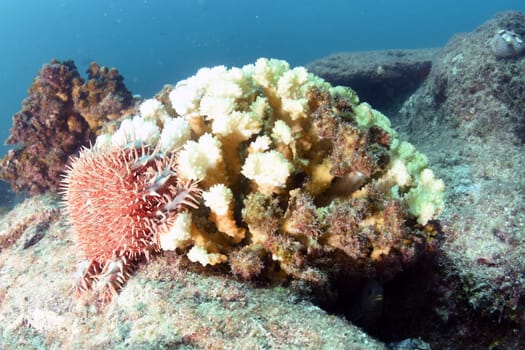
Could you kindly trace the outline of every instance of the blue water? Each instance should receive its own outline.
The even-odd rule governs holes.
[[[125,83],[132,92],[147,97],[153,95],[166,83],[172,83],[191,75],[200,67],[219,64],[238,65],[249,63],[262,56],[286,59],[293,65],[300,65],[334,52],[395,48],[421,48],[443,46],[454,33],[472,30],[499,11],[508,10],[525,11],[525,0],[440,0],[339,0],[329,1],[293,0],[252,1],[244,0],[92,0],[88,1],[46,0],[27,0],[23,1],[0,1],[0,30],[2,41],[0,47],[0,141],[8,136],[12,114],[18,111],[28,88],[40,67],[52,58],[74,60],[80,72],[84,72],[90,61],[94,60],[103,65],[116,67],[126,78]]]

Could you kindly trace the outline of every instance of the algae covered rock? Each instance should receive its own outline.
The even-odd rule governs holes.
[[[399,105],[415,91],[426,78],[431,68],[432,58],[439,50],[427,48],[429,49],[404,49],[351,52],[342,52],[329,55],[310,62],[306,67],[309,71],[321,77],[333,85],[349,86],[356,91],[362,101],[368,101],[374,108],[386,113],[399,110]]]
[[[46,194],[31,197],[0,218],[0,342],[2,350],[37,349],[259,349],[267,348],[280,349],[295,347],[303,349],[387,349],[382,343],[366,335],[362,330],[342,319],[329,314],[307,301],[298,299],[289,289],[279,286],[268,288],[255,288],[228,275],[208,274],[192,269],[185,258],[172,252],[156,258],[132,278],[119,296],[102,310],[72,297],[72,278],[75,272],[76,244],[71,239],[70,226],[60,212],[60,204],[56,197]]]
[[[431,285],[425,287],[424,307],[411,313],[405,310],[418,298],[407,288],[397,295],[403,295],[396,304],[406,306],[401,309],[394,306],[388,315],[399,315],[391,324],[405,325],[396,329],[404,335],[419,334],[438,348],[469,348],[473,349],[496,347],[510,349],[523,348],[525,343],[525,277],[523,273],[525,269],[525,203],[523,196],[525,173],[525,59],[521,57],[498,58],[493,51],[493,38],[508,31],[523,37],[525,33],[525,12],[504,12],[496,15],[471,32],[455,35],[434,58],[430,74],[420,89],[407,100],[394,122],[399,132],[406,132],[413,143],[430,158],[437,175],[447,182],[446,207],[440,218],[447,239],[437,255],[436,267],[426,276]],[[461,335],[455,330],[462,328]]]
[[[57,190],[68,158],[84,146],[94,141],[104,123],[117,118],[127,113],[133,102],[132,96],[123,83],[123,78],[116,69],[109,69],[92,63],[88,71],[87,81],[81,77],[73,61],[60,61],[53,59],[42,67],[29,89],[28,96],[23,102],[21,110],[13,115],[13,125],[6,143],[15,146],[0,161],[0,179],[9,183],[15,192],[28,191],[31,195]]]

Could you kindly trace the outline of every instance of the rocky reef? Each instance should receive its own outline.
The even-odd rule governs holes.
[[[439,49],[400,49],[396,50],[386,50],[340,53],[330,55],[316,60],[306,65],[308,70],[334,85],[349,86],[357,93],[361,100],[371,104],[375,108],[388,115],[398,111],[403,103],[423,82],[430,71],[433,57]]]
[[[406,310],[414,309],[410,317],[423,314],[425,318],[411,323],[414,328],[395,329],[401,335],[418,334],[438,348],[463,349],[495,348],[516,349],[524,347],[525,307],[524,251],[525,213],[524,199],[525,157],[525,58],[514,55],[504,58],[493,50],[494,37],[507,30],[525,36],[525,14],[517,12],[500,13],[472,32],[458,35],[452,38],[433,60],[431,72],[422,86],[405,103],[399,115],[393,117],[393,124],[403,133],[436,164],[435,172],[447,182],[446,206],[442,219],[448,237],[439,254],[433,270],[423,272],[428,281],[418,286],[428,296],[421,299],[408,291],[418,289],[397,287],[397,307],[393,304],[389,315],[394,315],[402,304]],[[414,276],[411,283],[409,277],[401,282],[408,286],[416,280]],[[402,320],[391,318],[391,324],[403,324]]]
[[[56,196],[47,195],[32,196],[0,219],[0,343],[5,350],[31,349],[98,349],[102,348],[165,349],[233,349],[288,348],[292,346],[307,349],[331,348],[374,349],[386,349],[385,345],[367,335],[357,327],[326,312],[282,286],[255,289],[252,285],[233,279],[230,275],[202,268],[174,252],[165,252],[163,256],[155,258],[144,268],[139,269],[118,297],[103,310],[82,303],[73,297],[71,279],[75,272],[76,244],[71,238],[70,226],[60,211],[60,206]]]
[[[363,293],[354,303],[367,321],[376,317],[375,297],[382,297],[382,285],[435,250],[443,237],[436,219],[443,210],[444,185],[429,168],[428,159],[407,142],[401,141],[385,116],[359,100],[352,89],[332,86],[301,67],[291,68],[285,61],[262,59],[241,68],[203,68],[194,76],[162,90],[155,98],[143,101],[132,116],[120,118],[125,108],[109,102],[100,91],[120,86],[112,71],[91,66],[90,80],[109,79],[113,84],[83,83],[68,63],[51,62],[59,73],[46,86],[46,97],[36,94],[46,108],[53,86],[66,86],[67,76],[76,82],[56,109],[62,117],[73,113],[86,137],[100,133],[93,147],[83,149],[69,163],[62,186],[64,213],[55,194],[39,195],[28,199],[0,219],[0,331],[0,341],[6,349],[26,347],[147,347],[228,348],[240,344],[247,348],[274,347],[384,349],[383,345],[341,318],[331,316],[310,302],[311,298],[329,303],[338,299],[337,293]],[[31,95],[24,105],[37,106]],[[41,76],[35,82],[35,89],[43,84]]]
[[[418,89],[400,103],[396,95],[389,100],[387,94],[381,94],[394,128],[429,157],[437,174],[447,182],[446,204],[441,220],[446,239],[433,256],[400,274],[383,286],[383,311],[374,334],[386,341],[397,340],[409,337],[422,337],[437,349],[516,349],[524,347],[525,310],[524,252],[525,213],[523,192],[524,184],[525,96],[525,61],[522,48],[525,31],[525,15],[520,12],[505,12],[497,15],[471,32],[455,35],[443,48],[436,51],[429,72]],[[367,56],[367,52],[331,55],[313,63],[308,67],[320,67],[319,73],[333,84],[350,78],[360,69],[344,57]],[[374,74],[386,66],[379,60],[373,61],[374,53],[370,53],[370,58],[362,74]]]
[[[53,60],[41,68],[29,90],[29,95],[23,102],[22,109],[13,116],[13,126],[6,144],[15,145],[0,162],[0,178],[10,184],[15,191],[27,191],[31,194],[43,193],[49,190],[56,191],[69,156],[76,153],[80,147],[94,141],[103,123],[117,118],[126,113],[132,104],[132,96],[124,86],[122,76],[114,69],[108,69],[92,63],[88,70],[88,80],[84,81],[73,62]]]
[[[87,158],[114,164],[112,170],[96,174],[109,179],[105,186],[93,186],[100,201],[88,201],[66,186],[66,200],[77,198],[75,222],[85,213],[98,216],[108,224],[116,213],[98,204],[118,199],[132,205],[134,211],[122,217],[140,221],[138,231],[111,230],[111,224],[87,230],[94,222],[70,225],[59,211],[56,197],[38,196],[29,199],[0,220],[0,342],[13,349],[22,345],[37,347],[152,347],[225,348],[241,344],[248,348],[386,348],[348,322],[313,305],[311,300],[361,326],[384,342],[400,342],[387,348],[488,349],[519,349],[525,347],[524,236],[525,229],[524,184],[525,59],[519,55],[502,56],[494,47],[494,37],[509,32],[522,39],[525,35],[525,14],[513,12],[499,14],[472,32],[457,35],[433,57],[430,73],[390,122],[349,89],[333,87],[299,67],[291,68],[283,61],[261,60],[241,68],[210,67],[175,85],[168,85],[154,98],[145,101],[117,127],[106,128],[94,144],[70,164],[69,180],[81,185],[83,177],[72,179],[72,169],[85,175]],[[127,174],[142,184],[139,190],[118,179]],[[116,198],[110,190],[120,187],[128,190],[129,197]],[[91,234],[101,229],[114,240]],[[102,304],[108,286],[115,287]],[[85,261],[74,271],[79,258]],[[106,255],[97,255],[101,245]]]

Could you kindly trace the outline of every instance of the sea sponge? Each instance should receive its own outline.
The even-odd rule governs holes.
[[[123,123],[113,136],[101,135],[97,144],[125,135],[124,142],[110,143],[122,147],[143,147],[154,150],[152,157],[173,159],[177,181],[199,187],[204,205],[171,208],[168,204],[163,213],[172,217],[151,240],[161,249],[174,250],[203,265],[213,265],[228,262],[234,274],[246,279],[264,275],[276,279],[291,277],[311,282],[330,279],[323,276],[389,279],[432,247],[439,229],[435,220],[443,209],[444,183],[436,178],[428,167],[428,159],[408,143],[399,140],[387,117],[359,100],[352,89],[332,86],[302,67],[292,68],[285,61],[261,58],[253,65],[228,69],[223,66],[200,69],[196,75],[163,90],[164,98],[146,102],[139,108],[141,115]]]

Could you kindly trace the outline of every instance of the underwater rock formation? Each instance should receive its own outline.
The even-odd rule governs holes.
[[[519,142],[525,142],[525,119],[522,108],[525,97],[525,89],[523,89],[523,59],[498,60],[492,52],[492,42],[494,35],[498,35],[502,29],[513,31],[521,36],[525,35],[524,13],[516,12],[501,14],[480,27],[475,32],[457,35],[451,39],[433,61],[431,72],[426,82],[405,105],[405,110],[413,116],[420,111],[427,114],[429,110],[434,111],[433,118],[427,122],[434,123],[451,122],[467,131],[472,136],[487,139],[496,131],[515,135]],[[417,126],[412,129],[417,131]]]
[[[10,184],[15,191],[27,191],[31,194],[42,193],[49,190],[56,191],[69,156],[77,152],[82,145],[87,145],[94,140],[102,124],[106,121],[119,117],[131,106],[132,96],[122,83],[122,78],[115,69],[108,70],[93,63],[88,71],[88,81],[86,82],[81,78],[73,62],[53,60],[42,67],[29,90],[29,95],[23,102],[22,109],[13,116],[13,126],[6,144],[15,145],[0,162],[0,178]]]
[[[115,302],[102,310],[76,301],[71,295],[71,277],[74,273],[76,258],[76,244],[71,238],[70,227],[55,196],[46,194],[31,197],[0,219],[0,342],[2,350],[38,349],[234,349],[240,346],[246,349],[283,349],[297,347],[304,349],[366,349],[385,350],[386,346],[343,319],[329,314],[306,300],[301,299],[287,288],[279,286],[257,288],[224,274],[199,271],[183,257],[167,251],[162,258],[155,259],[133,276]]]
[[[397,305],[409,306],[403,309],[393,307],[387,314],[393,317],[401,311],[407,318],[403,321],[398,317],[392,324],[404,325],[395,330],[402,334],[418,334],[432,343],[432,347],[474,349],[494,347],[509,349],[516,349],[525,347],[525,278],[523,273],[525,269],[525,203],[524,199],[525,175],[525,58],[498,59],[491,50],[492,37],[504,29],[525,36],[525,14],[520,12],[508,12],[497,15],[472,32],[454,36],[433,61],[431,72],[423,85],[404,105],[399,116],[392,119],[398,130],[409,135],[410,141],[427,154],[436,167],[435,172],[447,182],[446,206],[441,220],[448,237],[438,256],[437,265],[432,274],[427,274],[429,284],[424,288],[428,296],[420,305],[424,311],[415,311],[415,301],[419,299],[406,288],[397,294],[405,301],[398,300]],[[415,315],[424,315],[414,323]],[[414,308],[414,313],[406,312],[409,308]]]
[[[384,115],[359,101],[352,89],[332,86],[302,67],[292,68],[284,61],[260,59],[254,64],[228,69],[223,66],[201,69],[195,75],[162,92],[169,100],[146,100],[139,108],[139,115],[126,119],[114,134],[101,134],[92,148],[83,150],[79,159],[74,160],[64,182],[64,199],[83,255],[88,261],[81,269],[80,290],[89,289],[96,280],[110,279],[109,289],[119,290],[128,268],[142,256],[158,250],[184,252],[189,260],[205,266],[227,263],[235,274],[245,279],[268,278],[275,280],[297,279],[316,285],[335,279],[352,277],[388,280],[404,268],[434,249],[439,227],[434,221],[443,209],[444,185],[428,167],[428,160],[409,143],[400,141]],[[113,203],[128,203],[117,212],[108,209]],[[95,287],[95,299],[107,293]],[[198,207],[197,200],[202,190],[202,200]],[[120,218],[130,218],[125,226]],[[96,228],[91,217],[97,217]],[[98,185],[91,183],[94,176]]]
[[[361,101],[365,101],[384,113],[389,113],[397,110],[405,99],[417,89],[427,76],[430,70],[433,57],[438,50],[431,49],[408,50],[390,50],[338,53],[324,57],[309,63],[306,67],[309,71],[321,77],[334,86],[339,85],[350,87],[357,93]]]

